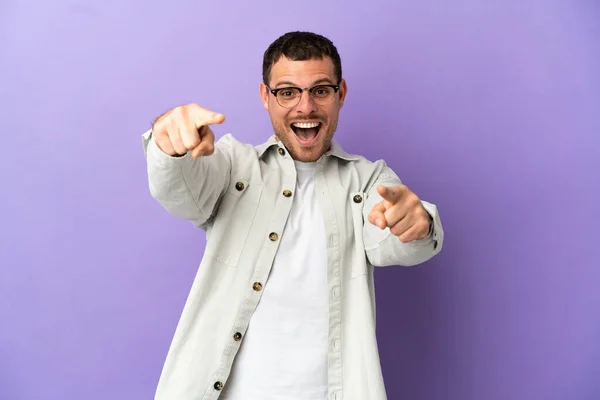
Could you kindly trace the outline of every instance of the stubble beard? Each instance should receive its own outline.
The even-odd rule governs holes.
[[[272,123],[276,138],[280,140],[284,145],[293,159],[302,162],[315,162],[326,152],[330,149],[331,142],[337,128],[338,118],[336,117],[330,120],[325,132],[321,130],[318,135],[319,135],[320,139],[311,150],[309,154],[301,151],[297,151],[299,144],[295,139],[295,134],[289,125],[284,125],[280,123],[275,123],[272,119]]]

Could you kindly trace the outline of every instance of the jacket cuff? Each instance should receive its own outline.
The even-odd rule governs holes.
[[[425,201],[421,201],[422,205],[431,217],[432,221],[430,228],[429,234],[424,240],[430,239],[434,241],[434,251],[438,253],[441,249],[441,245],[443,240],[443,230],[437,207],[433,204],[429,203]]]
[[[175,163],[182,163],[191,158],[190,152],[189,152],[182,156],[171,156],[165,153],[159,148],[154,139],[152,134],[152,130],[150,129],[142,135],[142,139],[144,151],[144,154],[147,159],[151,159],[159,164],[159,165],[164,166],[171,165]]]

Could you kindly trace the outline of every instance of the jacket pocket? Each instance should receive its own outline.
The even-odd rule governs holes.
[[[364,225],[364,221],[363,212],[366,199],[364,192],[352,192],[349,199],[351,206],[354,241],[354,246],[352,249],[352,254],[350,258],[351,262],[351,279],[365,274],[368,272],[363,233]]]
[[[211,228],[207,230],[207,242],[205,254],[221,262],[231,266],[237,266],[241,255],[245,247],[259,204],[262,191],[262,186],[258,184],[251,184],[247,180],[237,179],[232,179],[231,184],[221,200]]]

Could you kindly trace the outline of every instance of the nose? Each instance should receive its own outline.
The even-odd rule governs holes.
[[[303,113],[308,114],[317,110],[317,107],[312,98],[309,92],[305,90],[301,94],[299,102],[296,107],[296,110]]]

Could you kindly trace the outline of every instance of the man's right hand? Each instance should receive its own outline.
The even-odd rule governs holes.
[[[189,104],[174,108],[158,118],[153,125],[152,130],[155,142],[159,148],[165,153],[171,156],[184,155],[191,150],[193,158],[214,154],[214,134],[208,125],[215,124],[221,124],[225,119],[224,115],[207,110],[196,104]]]

